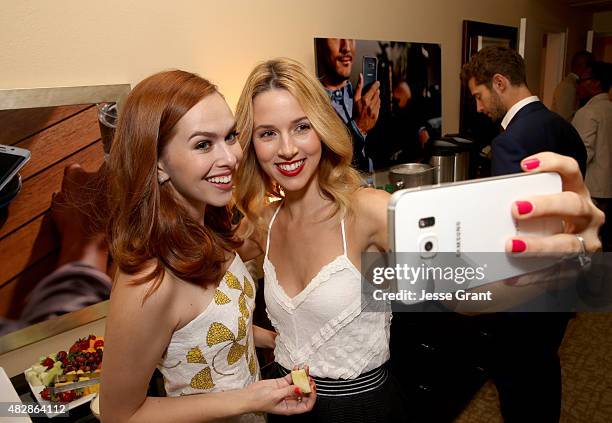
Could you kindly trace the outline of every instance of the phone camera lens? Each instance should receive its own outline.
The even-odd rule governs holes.
[[[437,234],[433,232],[428,232],[419,237],[417,243],[417,247],[419,251],[421,258],[426,259],[430,259],[437,255],[438,247],[438,243]]]

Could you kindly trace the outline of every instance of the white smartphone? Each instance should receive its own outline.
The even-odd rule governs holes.
[[[514,257],[505,253],[505,243],[513,236],[551,235],[562,231],[562,221],[556,218],[544,218],[518,222],[511,215],[513,202],[531,196],[560,193],[562,189],[561,178],[556,172],[508,175],[463,182],[421,187],[398,191],[392,195],[388,208],[390,248],[392,252],[412,254],[398,254],[402,261],[408,261],[411,266],[465,266],[478,267],[484,261],[490,261],[483,278],[469,281],[470,288],[497,281],[510,278],[548,267],[557,262],[559,258],[543,257],[534,258]],[[446,290],[437,280],[436,290]],[[456,288],[456,283],[447,288]]]
[[[0,145],[0,191],[8,183],[27,162],[30,159],[31,155],[30,151],[22,148],[4,145]]]

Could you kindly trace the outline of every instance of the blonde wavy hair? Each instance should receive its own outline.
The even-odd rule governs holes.
[[[237,188],[235,192],[237,206],[247,219],[246,232],[242,235],[249,236],[255,231],[260,232],[265,231],[265,223],[263,219],[263,211],[268,197],[284,198],[283,189],[264,172],[258,162],[252,140],[253,132],[253,100],[259,94],[274,89],[284,89],[296,98],[322,143],[322,152],[320,161],[318,178],[320,189],[324,196],[332,200],[335,206],[330,217],[338,213],[341,217],[350,216],[352,212],[350,197],[360,185],[360,179],[356,170],[351,166],[353,150],[351,137],[346,127],[333,108],[329,98],[318,80],[307,71],[299,62],[286,58],[277,58],[257,65],[248,77],[237,105],[236,114],[238,137],[244,153],[243,160],[235,177]]]

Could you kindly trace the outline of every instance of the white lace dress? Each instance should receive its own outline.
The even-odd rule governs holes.
[[[268,258],[271,228],[280,208],[279,206],[270,221],[264,261],[265,282],[264,291],[267,313],[278,335],[276,339],[275,360],[282,366],[290,370],[294,365],[308,365],[313,376],[336,379],[353,379],[384,364],[390,358],[389,347],[391,312],[385,304],[373,304],[361,296],[361,274],[348,258],[344,222],[341,223],[344,253],[325,265],[303,290],[293,298],[289,297],[279,284],[274,265]]]

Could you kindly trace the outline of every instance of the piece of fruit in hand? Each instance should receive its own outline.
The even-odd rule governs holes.
[[[301,391],[303,393],[310,393],[311,391],[310,386],[309,379],[306,373],[305,369],[299,369],[297,370],[292,370],[291,375],[293,384],[297,386]]]

